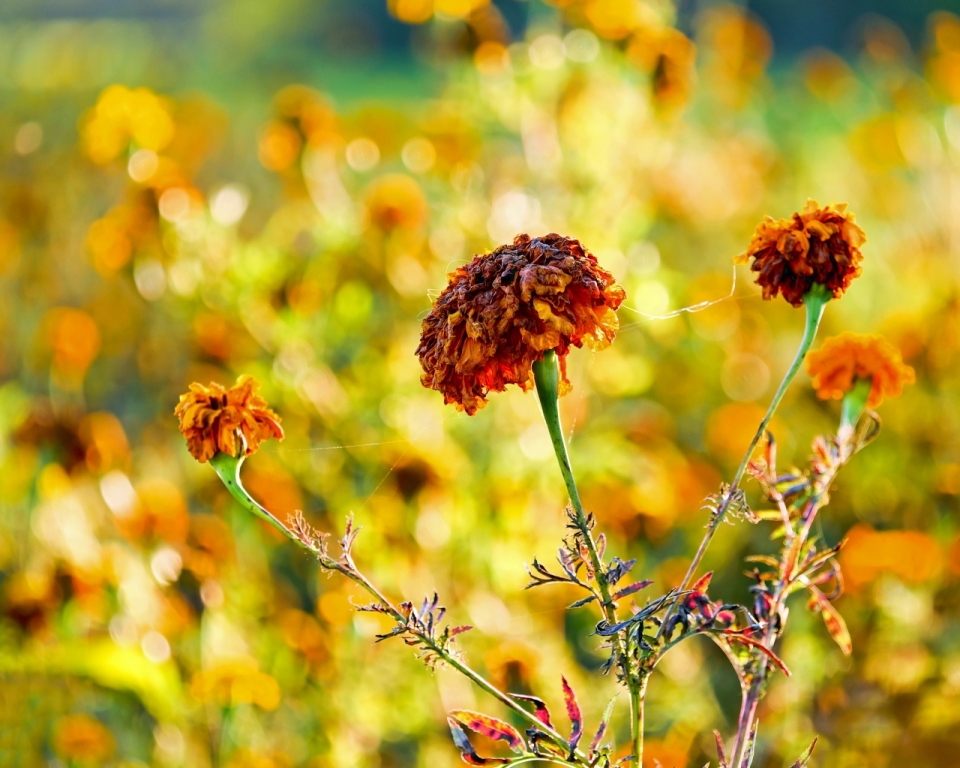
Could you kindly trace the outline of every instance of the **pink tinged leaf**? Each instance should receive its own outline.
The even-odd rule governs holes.
[[[448,723],[455,746],[460,750],[462,760],[469,765],[479,766],[486,765],[505,764],[511,761],[506,758],[483,758],[478,754],[465,733],[456,720],[448,716]]]
[[[807,765],[810,759],[818,741],[818,737],[815,737],[809,747],[791,767],[792,768],[805,768]]]
[[[598,555],[602,560],[605,553],[606,545],[606,538],[605,534],[601,533],[597,538],[595,543]]]
[[[758,650],[762,653],[770,660],[788,677],[792,674],[783,661],[772,650],[768,648],[759,641],[741,634],[737,634],[733,638],[735,641],[743,643]]]
[[[452,719],[472,731],[495,741],[505,741],[512,750],[519,753],[523,752],[524,744],[519,732],[512,726],[507,723],[486,715],[465,710],[456,710],[449,713],[448,720]]]
[[[534,714],[539,721],[549,728],[553,728],[549,711],[544,701],[537,697],[528,695],[514,694],[509,694],[513,699],[529,702],[534,705],[535,710]]]
[[[561,677],[565,704],[568,716],[571,722],[571,735],[569,739],[571,754],[575,751],[583,732],[583,726],[581,710],[574,692],[564,677]]]
[[[617,697],[614,697],[608,704],[603,714],[601,721],[595,734],[591,742],[589,750],[589,758],[592,760],[600,744],[608,729],[613,710]]]
[[[807,606],[812,609],[820,611],[827,629],[830,634],[837,643],[845,655],[850,655],[852,651],[852,639],[843,618],[822,592],[812,586],[810,590],[813,596]]]
[[[725,751],[722,737],[719,731],[715,730],[714,735],[718,754],[719,764],[719,768],[729,768],[728,760]]]
[[[630,595],[640,591],[651,585],[654,582],[651,580],[644,580],[629,585],[620,590],[613,595],[612,599],[616,601]]]
[[[456,636],[465,632],[473,629],[472,625],[462,625],[450,628],[449,635],[451,638]]]

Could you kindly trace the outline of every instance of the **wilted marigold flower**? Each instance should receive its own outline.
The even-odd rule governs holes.
[[[202,464],[220,452],[233,456],[252,454],[258,450],[260,442],[272,438],[283,439],[283,431],[279,424],[280,418],[268,406],[265,400],[257,394],[260,384],[248,374],[239,377],[235,385],[228,389],[214,382],[207,386],[196,383],[191,384],[188,393],[182,395],[174,413],[179,418],[181,432],[186,439],[190,453]]]
[[[771,299],[780,294],[796,308],[802,305],[804,296],[816,284],[822,285],[836,298],[840,298],[853,280],[861,274],[862,253],[859,249],[865,241],[864,231],[854,223],[854,215],[846,212],[846,204],[831,204],[822,208],[811,198],[801,213],[795,213],[791,219],[776,220],[768,216],[756,229],[747,251],[734,259],[735,263],[746,264],[753,258],[751,269],[758,273],[757,282],[763,289],[763,299]]]
[[[878,406],[885,397],[895,397],[900,395],[905,384],[915,383],[915,370],[904,363],[900,352],[880,336],[845,333],[839,336],[826,340],[821,348],[810,353],[807,359],[807,368],[819,397],[823,399],[840,399],[853,388],[856,380],[871,379],[872,385],[866,405],[872,408]]]
[[[449,275],[449,282],[423,322],[421,338],[417,352],[424,370],[421,380],[424,386],[443,392],[444,400],[471,415],[485,405],[488,391],[503,391],[507,384],[516,384],[526,390],[533,386],[532,365],[548,350],[555,350],[561,365],[561,395],[571,388],[565,372],[565,358],[571,346],[581,347],[585,341],[597,350],[610,345],[619,327],[615,311],[626,297],[624,291],[577,240],[552,234],[536,239],[522,233],[509,245],[504,245],[487,254],[479,255]]]

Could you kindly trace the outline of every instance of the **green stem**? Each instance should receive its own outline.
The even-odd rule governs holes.
[[[541,408],[563,479],[574,511],[576,523],[588,552],[590,563],[602,601],[601,608],[608,624],[612,625],[617,623],[616,607],[611,595],[609,582],[577,489],[561,425],[558,400],[559,390],[559,369],[557,357],[553,349],[544,353],[544,359],[533,364],[534,379]],[[633,742],[640,750],[635,752],[635,765],[640,768],[642,758],[642,720],[643,708],[641,684],[631,667],[628,642],[621,632],[617,638],[617,651],[630,695],[632,708],[631,729]]]
[[[643,762],[645,714],[645,696],[648,677],[644,676],[637,685],[630,688],[631,706],[631,722],[636,726],[632,729],[633,751],[635,764],[638,768],[642,768]]]
[[[604,604],[604,611],[612,610],[612,603],[607,578],[580,499],[561,426],[558,403],[559,381],[559,370],[556,355],[552,349],[545,352],[544,359],[533,364],[533,370],[536,388],[543,415],[560,469],[575,515],[577,525],[589,554],[591,567],[594,573]]]
[[[867,378],[856,378],[851,390],[845,394],[842,401],[841,420],[841,426],[855,427],[865,408],[872,388],[873,380],[871,376]]]
[[[332,558],[300,539],[295,533],[285,526],[271,513],[251,498],[240,481],[239,472],[244,457],[234,457],[219,452],[209,462],[231,494],[244,508],[270,523],[305,550],[318,557],[323,568],[339,572],[364,589],[379,603],[385,606],[394,620],[406,624],[405,616],[353,564],[352,559],[342,562]],[[429,636],[421,636],[420,640],[449,665],[533,726],[552,737],[559,745],[569,748],[569,742],[554,729],[545,725],[532,713],[473,670],[448,650],[436,643]],[[578,750],[577,755],[584,757]]]
[[[735,496],[757,445],[764,434],[786,391],[798,372],[815,339],[826,305],[832,296],[821,285],[815,285],[804,297],[806,316],[804,332],[799,348],[754,436],[728,489],[719,503],[716,513],[681,584],[681,591],[687,589],[691,584],[708,546]]]
[[[270,524],[294,541],[300,543],[296,535],[271,513],[255,501],[244,488],[240,479],[240,469],[245,457],[234,457],[219,451],[209,462],[233,497],[246,509]]]

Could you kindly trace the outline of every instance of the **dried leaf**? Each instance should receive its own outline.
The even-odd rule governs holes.
[[[690,591],[695,592],[706,592],[708,588],[713,575],[712,571],[706,574],[697,581],[694,585],[690,587]]]
[[[457,721],[448,716],[448,723],[454,743],[461,753],[461,758],[465,763],[476,766],[500,764],[505,764],[511,761],[506,758],[485,758],[480,756],[476,751],[466,734],[460,726]]]
[[[844,620],[832,604],[820,590],[812,585],[809,587],[812,597],[807,607],[813,610],[819,610],[823,618],[826,627],[845,655],[850,655],[852,651],[852,640]]]
[[[492,717],[466,710],[457,710],[449,712],[448,719],[452,719],[472,731],[495,741],[505,741],[514,752],[522,752],[524,748],[524,743],[518,731],[511,725]]]
[[[734,636],[731,639],[757,649],[769,659],[788,677],[792,674],[783,661],[770,649],[765,646],[759,641],[750,637],[734,633],[728,633]]]
[[[589,757],[591,761],[607,731],[617,697],[615,696],[608,704],[604,712],[597,730],[591,742],[589,750]]]
[[[612,600],[617,600],[640,591],[651,585],[654,582],[651,580],[642,580],[644,581],[635,582],[621,589],[612,596]]]
[[[510,696],[516,700],[527,701],[534,705],[535,711],[534,713],[538,720],[549,728],[553,728],[549,711],[544,701],[537,697],[529,695],[515,694],[511,693]]]
[[[565,704],[568,716],[571,722],[571,733],[569,741],[572,756],[582,736],[583,728],[582,713],[575,694],[565,678],[561,677]]]

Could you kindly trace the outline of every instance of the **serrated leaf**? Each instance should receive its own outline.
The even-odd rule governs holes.
[[[514,752],[522,752],[524,748],[524,743],[518,731],[508,723],[486,715],[466,710],[455,710],[448,713],[448,719],[452,719],[473,732],[495,741],[505,741]]]
[[[811,585],[809,588],[812,596],[807,608],[820,611],[828,631],[845,655],[850,655],[852,651],[852,640],[844,620],[832,604],[820,590]]]
[[[530,695],[514,694],[511,693],[510,696],[515,699],[532,703],[535,709],[534,713],[539,721],[549,728],[553,728],[549,711],[544,701],[538,697]]]
[[[621,589],[612,596],[612,600],[618,600],[640,591],[653,584],[653,580],[644,580],[642,581],[635,582]]]
[[[592,759],[607,731],[617,697],[615,696],[608,704],[604,712],[597,730],[590,744],[589,753],[590,759]]]
[[[596,595],[591,595],[567,606],[567,609],[574,609],[585,606],[596,599]]]
[[[582,736],[583,728],[582,713],[575,694],[565,677],[561,676],[564,699],[567,713],[571,723],[571,733],[569,741],[572,756]]]
[[[464,731],[456,720],[448,716],[448,723],[455,746],[460,750],[462,761],[470,765],[480,766],[485,765],[506,764],[511,761],[507,758],[486,758],[482,757],[478,754]]]

